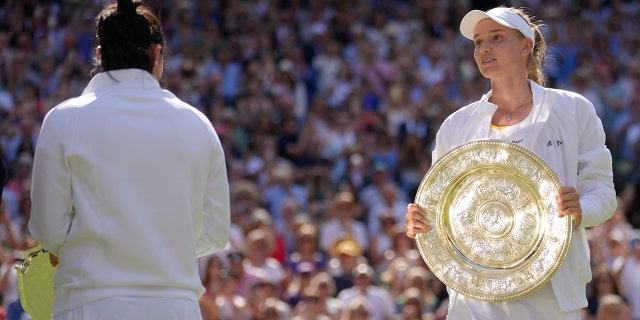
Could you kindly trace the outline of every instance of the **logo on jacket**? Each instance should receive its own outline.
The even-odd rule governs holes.
[[[553,148],[559,147],[563,145],[563,141],[562,140],[558,140],[552,141],[554,140],[548,140],[546,146],[549,147],[555,147]]]

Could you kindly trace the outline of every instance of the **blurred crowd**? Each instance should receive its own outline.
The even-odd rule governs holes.
[[[602,120],[614,159],[614,176],[619,205],[614,218],[602,225],[588,230],[594,278],[589,285],[589,307],[584,309],[583,319],[640,319],[640,190],[640,33],[640,2],[629,0],[546,0],[518,1],[428,0],[146,0],[161,18],[166,38],[163,86],[205,113],[213,123],[225,147],[231,192],[232,234],[226,251],[201,259],[202,278],[206,291],[201,300],[203,319],[444,319],[448,293],[423,263],[414,241],[404,235],[404,215],[431,163],[431,147],[440,122],[453,111],[477,99],[488,90],[488,82],[477,72],[471,42],[461,37],[457,28],[462,15],[472,9],[486,9],[502,4],[527,8],[542,20],[550,55],[545,64],[548,86],[580,92],[592,102]],[[29,319],[20,309],[14,265],[20,263],[25,249],[35,246],[28,233],[31,164],[41,122],[48,110],[63,100],[80,94],[89,80],[94,64],[94,18],[103,6],[103,0],[0,0],[0,154],[9,168],[10,178],[4,189],[0,219],[0,280],[1,304],[0,319]]]

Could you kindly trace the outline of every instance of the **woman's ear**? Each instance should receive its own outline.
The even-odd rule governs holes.
[[[532,53],[531,52],[533,47],[533,42],[531,39],[527,38],[525,38],[524,44],[522,49],[521,51],[521,55],[523,56],[527,56]]]
[[[156,59],[160,58],[161,60],[162,52],[162,47],[160,44],[156,44],[151,48],[150,52],[150,56],[152,60],[152,61],[156,62]]]
[[[163,71],[163,65],[162,46],[159,44],[157,44],[151,48],[150,53],[150,57],[153,62],[153,68],[152,73],[158,80],[161,78]]]

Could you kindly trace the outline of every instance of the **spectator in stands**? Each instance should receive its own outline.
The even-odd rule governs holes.
[[[277,286],[277,285],[268,281],[261,281],[254,286],[249,300],[251,307],[253,319],[262,319],[262,316],[267,316],[267,319],[272,319],[271,310],[275,310],[278,317],[278,319],[289,319],[292,311],[292,307],[284,301],[280,299],[278,292],[280,291]]]
[[[299,270],[298,265],[302,263],[309,263],[313,266],[315,270],[324,270],[327,264],[327,255],[318,249],[318,233],[317,228],[310,222],[301,224],[297,229],[296,236],[296,246],[293,252],[290,253],[287,258],[286,267],[291,273],[295,273]]]
[[[262,201],[272,217],[275,229],[282,233],[286,232],[288,226],[287,221],[283,213],[284,208],[286,201],[294,201],[302,211],[306,208],[307,196],[307,191],[304,185],[298,183],[295,176],[297,169],[287,160],[282,160],[275,164],[271,171],[271,183],[265,187],[262,197]]]
[[[429,319],[425,317],[429,314],[423,311],[422,296],[421,298],[420,293],[416,288],[408,288],[403,294],[403,301],[400,312],[394,313],[393,319],[396,320],[423,319]]]
[[[383,232],[380,223],[380,216],[386,213],[391,213],[393,216],[395,221],[399,222],[403,220],[406,209],[406,200],[402,195],[402,193],[395,181],[387,181],[381,185],[379,190],[380,192],[381,199],[372,206],[368,214],[368,219],[367,223],[369,234],[374,235]]]
[[[389,209],[385,212],[381,213],[378,217],[381,230],[378,232],[370,235],[370,244],[368,256],[372,264],[376,270],[384,270],[388,262],[385,258],[385,253],[392,248],[393,237],[394,237],[393,231],[397,221]]]
[[[364,252],[357,242],[348,238],[338,240],[330,251],[331,259],[329,262],[327,271],[332,277],[335,283],[336,292],[339,292],[353,285],[353,271],[357,265],[366,261],[366,259],[363,255]]]
[[[316,288],[312,287],[307,287],[304,291],[302,295],[301,300],[296,306],[294,310],[292,320],[305,320],[309,319],[318,320],[331,320],[332,318],[325,314],[321,299]]]
[[[370,319],[370,311],[369,311],[371,307],[365,297],[359,296],[353,299],[350,303],[340,319],[343,320],[366,320]]]
[[[263,280],[272,283],[277,289],[277,293],[279,296],[285,284],[286,274],[281,262],[269,256],[272,251],[275,244],[275,239],[269,233],[262,229],[258,228],[250,231],[247,237],[247,257],[244,261],[244,272],[249,275],[252,275]]]
[[[367,251],[369,243],[368,234],[366,230],[365,224],[355,218],[357,207],[356,199],[352,193],[348,191],[343,191],[335,194],[330,211],[330,216],[324,221],[320,227],[319,233],[320,249],[327,253],[339,240],[346,238],[350,238],[355,241],[361,249]]]
[[[221,274],[221,279],[222,281],[221,286],[217,292],[213,293],[213,300],[215,304],[217,314],[219,319],[247,320],[251,319],[252,312],[247,298],[234,292],[240,278],[232,272],[226,271]]]
[[[412,288],[417,290],[423,306],[423,311],[427,313],[433,312],[439,308],[442,302],[442,293],[446,293],[442,284],[428,269],[423,266],[412,266],[407,270],[406,279],[406,286],[407,290]]]
[[[258,276],[254,275],[245,271],[245,266],[244,262],[246,258],[243,252],[235,249],[230,249],[232,250],[227,251],[227,256],[229,264],[229,271],[232,276],[237,279],[235,282],[233,293],[243,297],[245,299],[250,297],[251,291],[254,285],[258,283],[263,280]]]
[[[267,211],[263,208],[258,207],[252,211],[249,226],[247,233],[250,233],[254,230],[261,230],[265,232],[265,236],[268,238],[271,245],[271,251],[266,253],[270,256],[269,257],[273,258],[282,264],[285,262],[286,256],[288,251],[286,247],[283,235],[274,228],[272,221],[272,219]]]
[[[353,286],[349,288],[344,289],[338,293],[337,298],[342,301],[344,310],[349,310],[352,302],[356,301],[361,297],[365,299],[368,306],[368,319],[375,320],[382,320],[389,319],[394,312],[393,300],[388,291],[381,287],[375,285],[374,278],[374,271],[372,267],[365,263],[361,263],[352,270],[353,278]]]
[[[316,272],[315,266],[309,262],[303,262],[299,264],[298,263],[297,268],[290,278],[287,284],[287,288],[283,294],[283,298],[287,303],[293,307],[296,307],[299,302],[304,299],[304,291],[311,286],[311,281]]]
[[[621,294],[617,283],[611,270],[605,265],[601,265],[595,269],[592,282],[589,284],[591,293],[588,296],[588,313],[592,320],[596,315],[599,308],[602,297],[613,294],[617,296]]]
[[[612,294],[602,296],[601,301],[601,306],[598,311],[596,316],[596,320],[631,320],[636,318],[632,318],[630,310],[628,305],[623,298],[618,295]]]
[[[632,312],[632,319],[640,319],[640,277],[637,275],[640,274],[640,230],[635,229],[631,238],[631,249],[618,269],[613,271],[618,274],[618,282],[620,289],[621,295],[627,299]]]
[[[329,273],[322,271],[315,274],[311,281],[310,287],[317,290],[320,306],[323,313],[334,320],[338,320],[342,312],[342,304],[335,296],[337,295],[335,282]]]

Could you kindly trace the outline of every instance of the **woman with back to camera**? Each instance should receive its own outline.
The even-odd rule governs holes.
[[[61,103],[46,115],[36,147],[32,192],[32,213],[29,227],[35,240],[60,259],[54,279],[55,291],[53,319],[201,319],[198,298],[205,292],[198,273],[197,258],[222,249],[228,241],[230,222],[228,185],[223,150],[214,128],[203,114],[159,86],[163,70],[163,36],[160,22],[148,7],[132,0],[119,0],[106,6],[96,18],[96,59],[98,71],[80,96]]]
[[[574,224],[573,234],[565,260],[550,281],[535,292],[522,298],[506,302],[488,302],[469,298],[449,289],[449,319],[580,319],[580,309],[587,306],[585,287],[591,278],[587,241],[584,228],[600,224],[612,216],[616,203],[613,185],[611,155],[605,144],[605,132],[592,104],[580,94],[543,87],[542,63],[545,56],[546,44],[538,25],[520,9],[497,7],[486,12],[474,10],[466,14],[460,25],[461,34],[474,42],[474,57],[481,74],[491,81],[491,90],[479,100],[460,109],[446,119],[437,133],[433,161],[440,159],[445,153],[468,141],[490,138],[514,142],[532,151],[546,161],[564,184],[557,193],[556,200],[559,217],[571,216]],[[413,239],[416,234],[431,231],[433,221],[427,221],[424,211],[417,204],[408,204],[406,222],[406,234]]]

